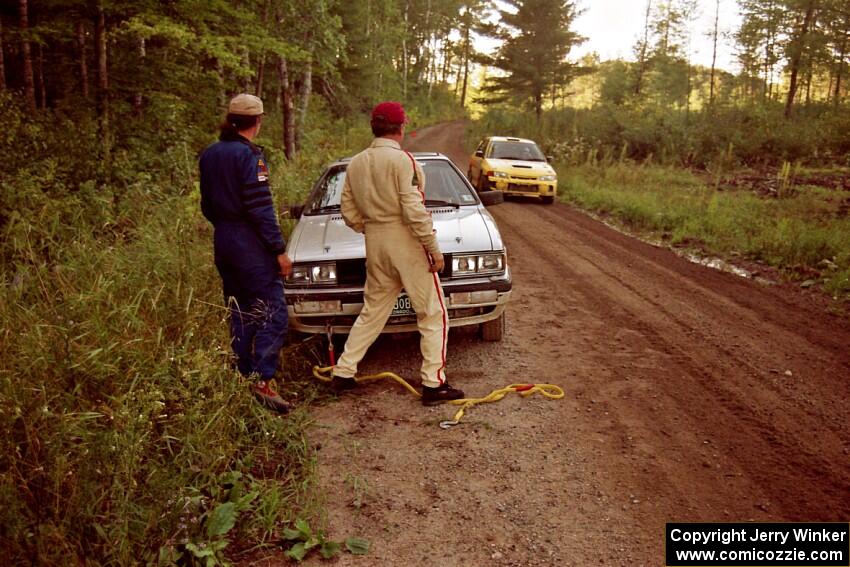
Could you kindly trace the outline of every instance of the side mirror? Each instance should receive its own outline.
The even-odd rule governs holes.
[[[554,157],[552,156],[546,156],[546,159],[548,163],[552,163],[554,161]]]
[[[290,216],[294,219],[300,219],[303,213],[304,205],[299,204],[289,206],[289,210]]]
[[[483,191],[478,194],[479,198],[484,206],[490,206],[500,204],[504,202],[504,194],[500,191],[492,191]]]
[[[484,153],[483,154],[483,150],[479,150],[474,153],[475,157],[483,157]]]

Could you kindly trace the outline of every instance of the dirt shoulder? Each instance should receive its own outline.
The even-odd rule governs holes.
[[[449,337],[449,380],[475,396],[516,381],[559,383],[568,393],[563,401],[510,397],[500,403],[472,408],[460,427],[441,431],[436,422],[452,414],[450,407],[424,408],[409,394],[389,383],[377,383],[314,411],[315,423],[309,436],[315,447],[329,535],[339,540],[354,534],[370,539],[372,550],[366,557],[341,556],[334,564],[379,566],[524,565],[658,565],[662,563],[664,524],[668,521],[836,521],[850,519],[850,352],[850,325],[796,294],[693,264],[668,251],[630,238],[566,206],[511,202],[491,208],[507,245],[515,292],[508,309],[506,337],[499,343],[481,343],[471,331],[453,330]],[[360,370],[365,374],[388,369],[415,378],[420,358],[416,336],[380,338]],[[455,122],[419,131],[407,148],[446,152],[465,171],[464,122]],[[280,554],[268,559],[269,564],[285,564]]]

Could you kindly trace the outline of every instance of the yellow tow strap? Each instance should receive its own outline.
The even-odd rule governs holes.
[[[563,389],[557,385],[542,383],[525,383],[523,384],[511,384],[505,387],[494,390],[484,397],[453,400],[446,402],[453,405],[460,406],[451,420],[444,420],[439,423],[441,428],[447,429],[458,424],[467,409],[477,404],[497,402],[513,392],[525,397],[538,393],[549,399],[561,399],[565,395]],[[391,372],[382,372],[378,374],[355,377],[355,381],[359,384],[371,381],[375,381],[387,378],[394,380],[416,397],[421,397],[420,393],[401,377]],[[313,366],[313,376],[322,382],[330,382],[332,378],[332,366],[323,367]]]

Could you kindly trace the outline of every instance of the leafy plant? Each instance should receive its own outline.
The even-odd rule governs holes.
[[[321,530],[314,531],[306,520],[300,518],[295,521],[295,529],[285,528],[284,533],[284,538],[293,544],[284,554],[295,561],[301,562],[312,550],[317,550],[323,559],[329,559],[337,555],[342,550],[342,543],[327,539]],[[355,537],[349,537],[344,542],[346,549],[354,555],[366,555],[369,550],[369,543],[366,539]]]

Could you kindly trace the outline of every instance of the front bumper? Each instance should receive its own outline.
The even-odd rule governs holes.
[[[363,306],[363,287],[350,288],[286,288],[286,295],[290,328],[301,333],[327,333],[329,326],[334,334],[348,334]],[[441,282],[446,300],[450,327],[479,324],[496,319],[501,316],[511,295],[512,285],[509,269],[504,276],[473,278],[462,280],[450,280]],[[413,332],[418,330],[416,315],[392,315],[381,333]],[[339,310],[308,313],[299,312],[308,301],[314,306],[329,305],[338,302]],[[486,301],[469,301],[477,295],[489,295]]]
[[[554,197],[557,192],[557,181],[546,182],[533,179],[524,179],[513,177],[506,178],[493,176],[488,178],[491,188],[502,192],[508,195],[513,195],[542,198],[543,197]]]

